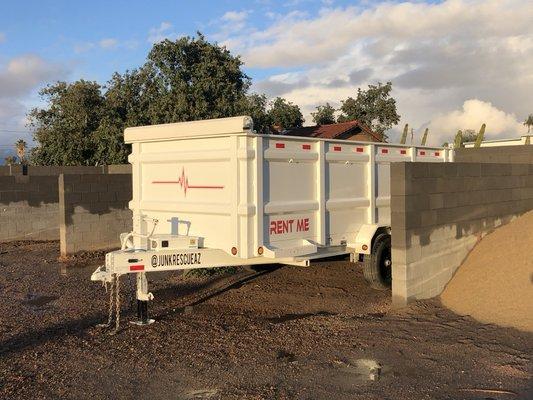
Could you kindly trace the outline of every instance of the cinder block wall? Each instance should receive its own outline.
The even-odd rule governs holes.
[[[436,163],[393,163],[391,167],[391,210],[393,277],[393,304],[400,307],[412,300],[438,296],[469,252],[481,237],[495,228],[528,211],[533,209],[533,164]]]
[[[533,164],[533,145],[522,145],[520,146],[507,146],[491,147],[469,148],[461,148],[455,150],[455,161],[460,162],[498,163]]]
[[[127,205],[132,197],[131,174],[90,175],[81,174],[79,175],[59,175],[60,244],[61,254],[66,255],[85,250],[104,250],[120,247],[119,235],[123,232],[128,232],[132,230],[132,214]]]
[[[131,164],[120,164],[116,165],[88,166],[26,166],[25,174],[22,165],[0,166],[0,176],[24,175],[35,176],[58,176],[62,174],[124,174],[131,173]]]
[[[0,241],[25,240],[59,240],[59,226],[58,219],[59,215],[58,188],[57,176],[28,176],[18,175],[16,176],[0,176]]]

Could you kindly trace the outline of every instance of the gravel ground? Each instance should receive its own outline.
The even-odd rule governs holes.
[[[151,315],[158,322],[145,328],[128,324],[135,317],[131,299],[132,281],[123,278],[122,329],[117,335],[110,335],[95,326],[107,318],[107,295],[101,286],[89,281],[90,274],[102,260],[101,254],[82,255],[68,265],[57,262],[58,242],[0,244],[0,399],[365,399],[533,399],[533,334],[479,323],[443,308],[438,300],[419,302],[403,310],[390,310],[389,293],[372,290],[365,285],[359,266],[340,260],[319,263],[311,268],[283,267],[257,271],[242,268],[237,274],[185,279],[176,273],[155,277],[150,284],[156,299],[150,304]]]

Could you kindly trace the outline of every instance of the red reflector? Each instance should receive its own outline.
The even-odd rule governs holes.
[[[401,155],[402,154],[406,154],[406,150],[400,150]]]
[[[302,147],[302,149],[306,150],[310,150],[311,149],[311,145],[309,144],[303,144]]]
[[[435,152],[435,156],[439,156],[441,154],[439,152]]]
[[[341,151],[341,146],[334,146],[333,150],[336,151]]]
[[[130,265],[130,271],[140,271],[144,270],[144,265]]]
[[[285,148],[285,144],[283,143],[276,143],[276,146],[274,147],[279,148]]]
[[[426,154],[425,151],[420,151],[420,155],[425,155]]]
[[[384,154],[386,154],[390,151],[387,149],[381,149],[381,152]]]
[[[356,147],[356,152],[362,152],[365,150],[363,148],[359,147],[357,149]]]

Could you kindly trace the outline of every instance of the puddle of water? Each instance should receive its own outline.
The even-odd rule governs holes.
[[[29,293],[23,303],[30,306],[38,308],[38,307],[42,307],[48,304],[53,301],[57,300],[60,296],[55,296],[45,295],[34,293]]]
[[[333,313],[325,311],[322,311],[314,313],[290,314],[287,314],[277,317],[266,318],[266,320],[270,322],[275,324],[282,323],[294,320],[303,319],[315,316],[333,316],[338,314],[334,313]]]

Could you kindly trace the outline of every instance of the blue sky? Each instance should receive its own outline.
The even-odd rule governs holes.
[[[458,0],[397,2],[324,0],[178,1],[63,1],[2,1],[0,5],[0,150],[9,146],[20,136],[28,139],[25,116],[29,108],[39,104],[38,89],[55,80],[89,79],[104,83],[115,70],[120,72],[142,65],[154,41],[194,34],[198,30],[242,56],[246,71],[254,80],[253,90],[266,93],[271,98],[280,95],[298,104],[310,123],[309,115],[316,105],[328,102],[337,107],[342,99],[355,95],[357,88],[381,81],[392,80],[402,122],[389,133],[394,138],[405,122],[419,132],[430,126],[430,143],[439,144],[450,137],[458,129],[476,129],[485,121],[489,137],[517,136],[523,132],[522,120],[533,110],[532,96],[533,88],[533,2],[526,0]]]
[[[151,46],[149,39],[150,31],[159,27],[165,22],[173,25],[166,33],[180,35],[194,35],[198,30],[208,35],[217,32],[221,19],[226,12],[247,12],[250,24],[259,29],[266,27],[270,21],[264,14],[271,12],[286,13],[304,8],[309,15],[316,14],[325,4],[321,1],[206,1],[164,1],[160,0],[144,1],[127,0],[59,1],[8,1],[2,1],[0,8],[0,30],[5,36],[0,55],[2,61],[27,52],[36,53],[44,58],[67,64],[72,70],[72,78],[82,77],[99,81],[106,81],[112,72],[134,68],[142,64]],[[267,75],[276,68],[261,69],[248,68],[247,72],[258,79]],[[352,4],[356,2],[336,1],[335,5]],[[99,42],[107,40],[108,47]]]

